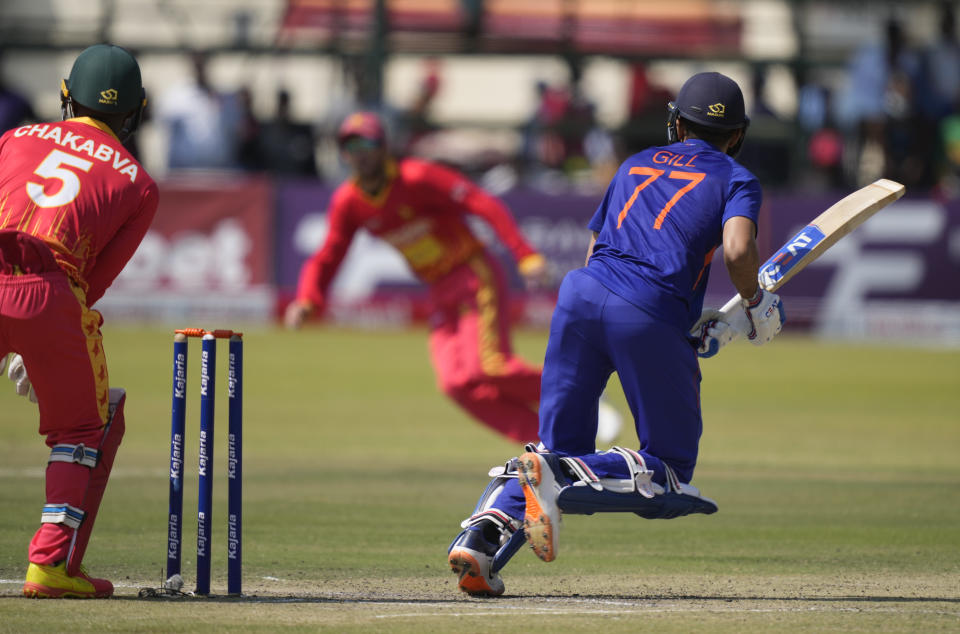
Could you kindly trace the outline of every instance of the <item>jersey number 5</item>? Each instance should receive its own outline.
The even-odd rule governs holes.
[[[45,194],[45,185],[31,181],[26,184],[26,192],[36,205],[43,208],[58,207],[72,202],[80,192],[80,181],[76,173],[63,166],[69,166],[85,172],[90,171],[93,162],[58,150],[53,150],[39,165],[33,172],[46,179],[57,179],[62,183],[57,193],[50,195]]]
[[[699,184],[705,178],[706,174],[701,172],[689,172],[674,170],[669,173],[668,178],[689,182],[679,189],[660,211],[655,220],[653,226],[654,230],[660,230],[666,216],[679,199]],[[666,173],[665,170],[645,166],[641,167],[634,167],[629,170],[629,174],[647,176],[646,180],[636,186],[632,195],[626,203],[618,216],[617,228],[620,229],[629,210],[635,202],[640,192],[651,183]]]

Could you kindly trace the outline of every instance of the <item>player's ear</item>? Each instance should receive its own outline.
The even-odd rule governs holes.
[[[679,118],[676,121],[677,141],[685,141],[687,137],[688,133],[686,129],[686,123],[683,119]]]
[[[118,134],[119,141],[124,142],[132,136],[138,129],[142,121],[143,112],[146,107],[147,103],[145,90],[141,89],[141,100],[139,105],[125,117]]]
[[[62,120],[66,120],[74,116],[72,98],[68,88],[66,79],[62,79],[60,87],[60,96]]]
[[[727,154],[736,159],[743,145],[750,123],[749,117],[744,116],[745,123],[743,127],[739,129],[739,137],[735,142],[731,144],[727,152]]]
[[[731,157],[736,158],[742,147],[745,137],[746,127],[744,127],[736,130],[730,139],[726,152]]]

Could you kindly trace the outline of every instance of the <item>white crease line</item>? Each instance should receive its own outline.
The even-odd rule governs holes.
[[[0,585],[20,585],[24,583],[24,579],[0,579]],[[142,583],[138,585],[121,583],[114,583],[114,588],[134,588],[138,589],[144,587]],[[282,580],[272,577],[261,577],[264,579],[274,581],[280,581]]]
[[[21,585],[24,583],[24,579],[0,579],[0,585]],[[113,584],[115,588],[138,588],[143,587],[140,585],[135,585],[120,583]]]

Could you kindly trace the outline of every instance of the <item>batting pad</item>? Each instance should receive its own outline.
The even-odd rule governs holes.
[[[695,513],[712,514],[718,510],[716,503],[709,499],[688,493],[672,492],[659,493],[650,499],[636,492],[630,493],[619,493],[607,490],[598,491],[588,486],[567,486],[562,489],[558,495],[557,503],[562,513],[590,515],[599,512],[632,512],[645,519],[670,519]]]

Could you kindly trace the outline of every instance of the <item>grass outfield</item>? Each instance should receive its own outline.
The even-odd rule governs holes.
[[[423,332],[368,332],[313,328],[299,333],[253,329],[245,337],[244,598],[137,600],[138,588],[159,585],[165,556],[172,336],[165,330],[108,327],[104,333],[113,384],[128,388],[127,431],[85,562],[92,573],[114,580],[118,599],[107,601],[30,601],[19,598],[29,539],[38,524],[47,451],[36,431],[36,409],[0,381],[0,500],[0,632],[101,631],[499,631],[521,627],[547,631],[844,631],[907,632],[960,630],[960,363],[956,352],[824,343],[787,336],[762,349],[739,343],[702,364],[705,429],[695,483],[720,505],[718,514],[650,522],[631,515],[567,516],[558,561],[545,565],[524,548],[503,572],[508,594],[497,600],[473,600],[460,593],[444,559],[447,547],[487,481],[486,472],[520,450],[469,419],[435,389]],[[189,589],[194,582],[199,345],[191,343],[183,566]],[[225,346],[221,343],[218,382],[213,592],[223,594],[226,582],[225,459]],[[517,348],[530,360],[541,360],[546,334],[526,331],[517,335]],[[613,403],[625,412],[624,400],[615,387]],[[620,442],[634,445],[633,429],[625,431]]]

